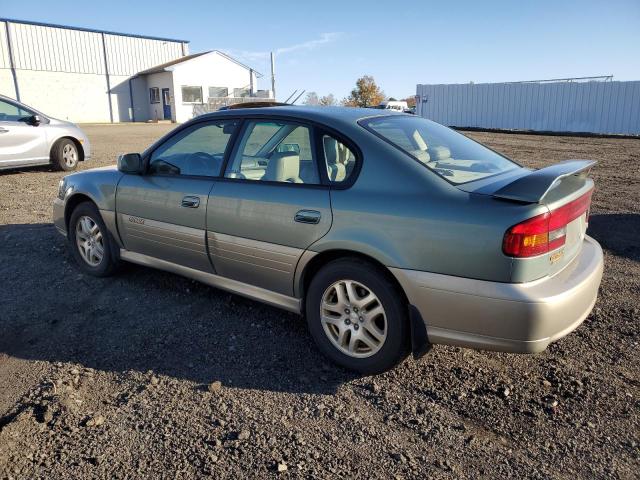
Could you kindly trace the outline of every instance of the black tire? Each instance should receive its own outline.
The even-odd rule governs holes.
[[[81,270],[87,274],[98,277],[104,277],[112,275],[116,270],[120,263],[119,256],[119,250],[114,240],[108,230],[101,216],[97,207],[91,202],[83,202],[76,206],[71,215],[68,227],[68,243],[72,256]],[[99,262],[95,265],[91,265],[84,257],[78,242],[82,242],[82,238],[79,241],[78,224],[83,217],[88,217],[98,228],[102,236],[101,241],[103,254]]]
[[[71,171],[77,168],[80,157],[80,153],[76,144],[71,140],[67,138],[64,138],[57,141],[53,146],[51,150],[51,157],[50,159],[52,164],[55,169],[65,171]]]
[[[321,268],[311,280],[306,297],[306,314],[309,330],[320,350],[334,362],[348,369],[365,374],[377,374],[391,369],[405,359],[409,352],[410,336],[407,306],[402,294],[384,271],[372,264],[358,259],[340,259],[331,262]],[[365,358],[356,358],[344,353],[331,341],[322,324],[320,309],[323,296],[329,287],[341,280],[352,280],[363,285],[377,296],[385,311],[387,332],[385,340],[377,352]]]

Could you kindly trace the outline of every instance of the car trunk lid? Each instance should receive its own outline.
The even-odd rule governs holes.
[[[568,264],[580,253],[587,227],[589,210],[593,188],[593,182],[587,175],[596,162],[588,160],[568,160],[534,171],[524,169],[496,178],[459,186],[470,193],[489,195],[501,201],[515,202],[523,205],[526,213],[526,205],[544,205],[549,212],[530,218],[525,218],[521,222],[506,229],[502,253],[512,258],[512,282],[525,282],[556,273]]]

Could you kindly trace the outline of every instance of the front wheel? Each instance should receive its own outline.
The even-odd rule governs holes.
[[[82,271],[93,276],[103,277],[111,275],[118,265],[117,253],[105,224],[96,206],[88,201],[78,205],[73,211],[69,222],[68,235],[69,246],[73,257]]]
[[[346,368],[367,374],[379,373],[392,368],[403,360],[408,355],[409,335],[407,309],[401,293],[380,269],[371,264],[354,259],[332,261],[322,268],[311,281],[306,300],[306,312],[309,329],[320,350],[333,361]]]
[[[71,171],[76,169],[78,165],[79,157],[78,147],[76,145],[73,141],[67,138],[64,138],[57,141],[52,148],[51,153],[51,162],[56,169],[64,171]]]

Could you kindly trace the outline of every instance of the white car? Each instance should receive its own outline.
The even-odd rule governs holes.
[[[409,108],[406,101],[401,101],[390,100],[386,101],[382,101],[378,107],[380,109],[387,109],[401,112],[405,112]]]
[[[36,110],[10,98],[0,95],[0,170],[19,167],[51,164],[56,169],[67,171],[76,170],[79,161],[89,159],[91,154],[89,140],[81,129],[73,123],[49,117]]]

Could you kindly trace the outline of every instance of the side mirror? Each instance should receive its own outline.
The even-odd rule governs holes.
[[[117,166],[118,171],[125,173],[140,174],[142,171],[142,156],[138,153],[126,153],[128,154],[123,154],[118,157]]]
[[[39,126],[41,123],[41,117],[38,115],[33,115],[28,119],[28,123],[33,126]]]

